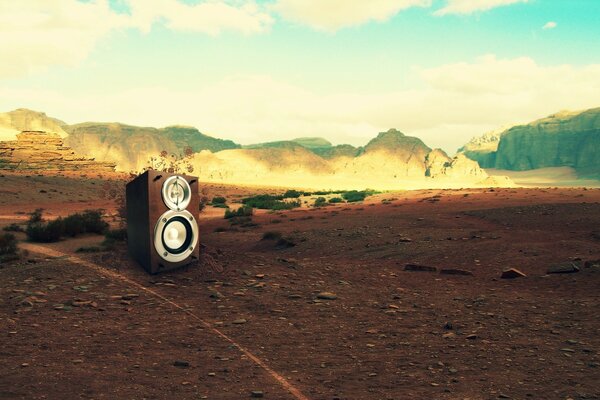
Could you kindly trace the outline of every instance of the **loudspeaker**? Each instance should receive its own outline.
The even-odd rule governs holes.
[[[148,272],[152,274],[177,268],[191,263],[199,259],[199,233],[198,224],[196,219],[199,209],[198,178],[190,176],[160,172],[153,170],[148,170],[134,179],[126,185],[126,203],[128,246],[129,254]]]

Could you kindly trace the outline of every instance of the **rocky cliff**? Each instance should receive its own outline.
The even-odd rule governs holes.
[[[542,168],[557,167],[573,167],[581,177],[600,178],[600,107],[580,112],[560,112],[528,124],[515,126],[502,132],[497,136],[498,140],[485,136],[479,141],[480,145],[487,142],[487,146],[479,146],[473,141],[461,149],[468,157],[477,161],[484,167],[506,170],[522,171]]]
[[[0,141],[4,141],[17,140],[17,134],[23,131],[41,131],[54,133],[64,139],[67,135],[66,131],[63,129],[66,124],[62,121],[49,117],[44,113],[21,108],[10,112],[0,113]]]
[[[116,123],[83,123],[64,127],[68,133],[67,142],[76,152],[94,157],[99,160],[116,162],[119,169],[126,171],[137,171],[147,166],[149,158],[158,156],[161,152],[165,151],[169,154],[180,155],[184,153],[185,148],[190,147],[194,153],[206,150],[214,152],[227,149],[239,148],[240,146],[231,141],[214,138],[203,134],[193,127],[173,126],[159,129],[150,127],[139,127]]]
[[[40,131],[25,131],[18,133],[15,141],[0,141],[0,169],[42,171],[77,171],[83,173],[91,173],[98,174],[115,172],[115,163],[109,162],[99,162],[91,158],[79,156],[69,147],[64,145],[64,140],[56,133],[51,133]]]

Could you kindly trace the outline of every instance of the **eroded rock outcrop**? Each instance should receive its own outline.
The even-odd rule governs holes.
[[[84,173],[110,173],[115,171],[115,163],[109,162],[98,162],[93,159],[78,155],[69,147],[65,145],[63,139],[59,134],[40,131],[24,131],[16,135],[17,139],[12,141],[0,141],[0,169],[42,171],[78,171]]]

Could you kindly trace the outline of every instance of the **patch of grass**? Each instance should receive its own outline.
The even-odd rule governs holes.
[[[22,226],[18,224],[14,223],[4,227],[3,230],[7,232],[24,232],[24,230]]]

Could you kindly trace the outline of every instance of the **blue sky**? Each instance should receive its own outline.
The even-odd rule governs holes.
[[[305,136],[323,136],[336,143],[364,144],[378,132],[393,127],[422,138],[430,147],[441,147],[451,153],[471,137],[510,124],[523,123],[563,109],[580,109],[600,106],[600,2],[596,0],[340,0],[203,1],[153,0],[86,1],[67,0],[25,0],[0,6],[0,51],[8,56],[0,65],[0,111],[24,107],[38,110],[71,123],[87,121],[117,121],[144,126],[191,125],[208,134],[247,143]]]

